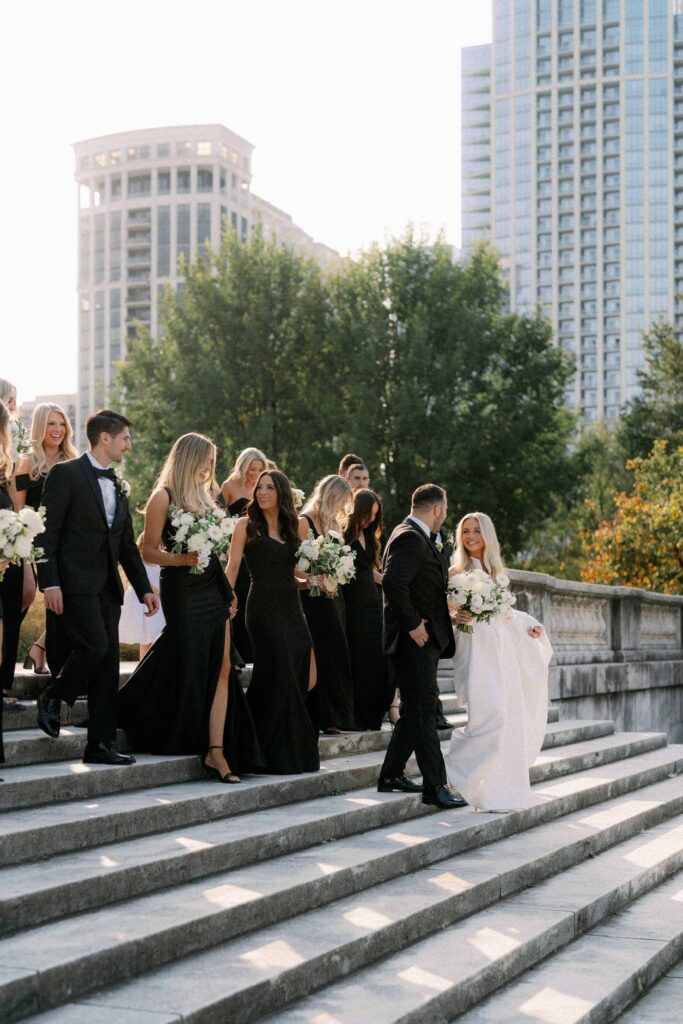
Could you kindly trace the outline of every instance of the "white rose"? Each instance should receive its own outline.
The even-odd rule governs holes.
[[[210,539],[218,541],[223,538],[223,532],[220,526],[216,524],[212,524],[208,529],[208,535]]]
[[[504,589],[508,588],[510,584],[510,578],[504,573],[500,573],[497,577],[496,581],[499,586]]]
[[[214,515],[219,519],[223,519],[227,518],[227,514],[223,508],[217,507],[214,511]]]
[[[452,600],[455,606],[461,608],[465,606],[467,602],[467,595],[462,591],[456,591],[453,595]]]
[[[306,572],[311,564],[308,559],[302,556],[297,563],[297,568],[301,571]]]
[[[205,545],[205,538],[202,533],[196,533],[189,537],[187,544],[188,552],[200,552]]]
[[[26,507],[20,511],[19,515],[22,522],[34,536],[44,531],[45,528],[42,517],[33,508]]]
[[[182,543],[185,539],[187,535],[188,529],[186,526],[183,526],[178,528],[175,534],[175,539],[178,543]]]
[[[194,520],[194,516],[190,513],[186,512],[182,512],[179,517],[178,520],[181,525],[189,526],[193,524]]]
[[[472,611],[476,614],[480,613],[483,609],[484,603],[482,596],[479,594],[473,594],[471,601],[471,607]]]

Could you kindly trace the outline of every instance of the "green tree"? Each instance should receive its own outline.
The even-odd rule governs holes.
[[[665,322],[658,322],[644,335],[645,369],[638,374],[641,393],[630,402],[620,421],[619,434],[622,445],[629,457],[647,457],[656,439],[665,439],[675,446],[683,443],[683,343],[672,325]]]
[[[373,481],[383,495],[390,522],[404,515],[410,494],[418,483],[433,479],[447,487],[453,520],[473,507],[492,514],[508,554],[512,554],[548,514],[554,492],[563,489],[569,464],[566,449],[574,421],[563,405],[564,390],[572,371],[565,357],[552,345],[550,327],[544,319],[506,312],[506,295],[495,252],[482,246],[465,263],[453,263],[450,249],[440,241],[429,247],[409,233],[384,249],[374,248],[336,278],[332,288],[332,334],[356,356],[344,374],[344,435],[348,447],[373,460]]]
[[[233,231],[225,233],[219,251],[209,253],[183,268],[185,284],[181,294],[167,293],[163,303],[162,337],[154,340],[145,330],[129,347],[128,358],[118,374],[126,406],[139,441],[129,460],[130,470],[143,494],[148,490],[170,446],[178,435],[191,430],[207,433],[217,442],[222,473],[226,471],[238,451],[251,444],[262,448],[296,480],[310,481],[327,470],[338,454],[334,445],[334,393],[330,385],[335,369],[325,334],[327,299],[323,281],[317,265],[286,248],[265,240],[258,231],[244,244]]]

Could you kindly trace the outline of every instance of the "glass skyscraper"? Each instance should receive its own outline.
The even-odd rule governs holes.
[[[683,4],[678,0],[493,0],[493,43],[462,51],[463,248],[466,253],[479,238],[487,238],[499,249],[509,282],[511,307],[520,311],[538,308],[550,315],[559,346],[576,356],[578,373],[568,399],[586,421],[616,418],[620,405],[638,391],[638,371],[643,365],[642,332],[659,317],[683,326],[683,214]]]

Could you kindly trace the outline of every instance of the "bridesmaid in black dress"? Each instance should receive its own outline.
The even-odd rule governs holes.
[[[384,716],[391,702],[393,694],[382,644],[382,602],[380,589],[381,575],[379,568],[381,563],[382,507],[380,499],[372,490],[364,488],[354,493],[354,507],[344,534],[344,540],[356,554],[356,576],[342,588],[346,607],[346,622],[353,681],[355,719],[360,729],[379,730]]]
[[[246,610],[246,621],[254,651],[254,664],[247,699],[255,721],[268,772],[290,774],[319,770],[317,734],[306,709],[307,692],[316,684],[310,634],[301,607],[298,588],[306,581],[295,577],[296,553],[299,546],[296,515],[290,483],[285,475],[276,469],[260,475],[245,517],[238,523],[233,536],[227,573],[230,584],[234,583],[242,557],[246,562],[251,578]]]
[[[58,462],[67,461],[78,457],[78,453],[72,442],[73,430],[67,414],[57,403],[40,403],[35,408],[32,417],[30,436],[33,450],[20,461],[15,478],[16,498],[15,502],[17,510],[27,506],[37,510],[40,506],[46,477],[53,465]],[[32,668],[36,674],[45,674],[46,648],[50,648],[50,661],[53,676],[57,675],[68,655],[66,635],[59,628],[59,617],[48,611],[48,638],[44,631],[28,650],[24,668]],[[35,574],[27,562],[24,574],[24,608],[28,607],[35,597]]]
[[[334,598],[325,596],[311,597],[307,590],[302,590],[302,605],[313,641],[317,671],[317,686],[309,702],[311,718],[318,729],[328,734],[357,730],[353,708],[353,687],[349,652],[346,635],[344,598],[340,591]],[[330,475],[318,482],[299,519],[299,539],[305,540],[310,530],[316,538],[321,534],[331,535],[340,542],[347,517],[353,506],[352,491],[347,481],[338,475]]]
[[[267,458],[259,449],[252,447],[243,450],[238,456],[230,474],[221,487],[219,502],[233,515],[243,515],[248,504],[252,499],[255,485],[260,475],[267,467]],[[253,663],[253,652],[250,638],[245,623],[246,602],[250,584],[250,574],[243,560],[234,585],[234,590],[237,596],[237,612],[232,622],[232,635],[234,645],[243,663]]]
[[[222,782],[233,783],[241,781],[236,772],[252,771],[262,766],[262,759],[251,717],[243,693],[231,668],[228,620],[233,595],[217,556],[212,554],[208,567],[199,575],[189,571],[198,561],[197,553],[173,553],[173,532],[168,514],[171,505],[197,515],[215,506],[212,498],[216,452],[213,442],[200,434],[189,433],[176,440],[145,509],[144,561],[161,566],[160,593],[166,626],[120,693],[119,722],[131,739],[134,749],[156,753],[201,753],[205,768]]]
[[[0,571],[4,575],[0,585],[0,668],[4,662],[6,651],[6,635],[5,630],[8,608],[12,614],[21,612],[21,602],[23,571],[21,566],[12,566],[4,559],[0,559]],[[9,493],[9,483],[13,466],[11,447],[10,416],[5,404],[0,400],[0,509],[13,509],[13,503]],[[0,704],[0,764],[5,762],[4,754],[2,722],[2,704]]]

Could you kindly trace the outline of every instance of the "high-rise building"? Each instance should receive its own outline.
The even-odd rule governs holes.
[[[339,258],[335,251],[317,242],[294,224],[290,216],[251,193],[251,144],[223,126],[214,124],[140,130],[90,139],[74,144],[79,200],[78,229],[78,383],[77,434],[80,438],[87,415],[106,401],[115,376],[117,362],[125,358],[127,339],[135,335],[138,320],[157,333],[160,299],[166,287],[182,288],[181,256],[188,262],[208,247],[217,245],[225,222],[245,241],[256,222],[261,220],[265,234],[306,253],[325,265]]]
[[[577,358],[577,375],[568,399],[587,421],[616,418],[621,404],[638,391],[638,371],[643,365],[642,333],[659,317],[683,326],[683,311],[677,295],[683,291],[683,4],[678,0],[493,0],[493,43],[462,51],[463,247],[466,253],[479,238],[489,238],[498,249],[508,276],[512,309],[529,311],[539,307],[551,317],[558,343]]]

